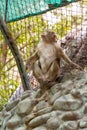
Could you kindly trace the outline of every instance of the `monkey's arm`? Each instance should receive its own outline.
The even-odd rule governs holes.
[[[64,54],[64,50],[63,52],[62,48],[60,48],[61,50],[61,56],[63,59],[65,61],[71,66],[79,69],[82,70],[82,67],[81,67],[77,64],[71,61],[71,60],[66,54],[65,52]]]
[[[31,57],[27,59],[26,65],[26,69],[28,69],[28,66],[30,69],[35,62],[36,61],[39,59],[38,55],[38,51],[36,51]]]

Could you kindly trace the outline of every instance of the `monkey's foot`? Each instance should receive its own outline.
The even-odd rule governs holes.
[[[40,85],[41,91],[45,91],[44,92],[48,90],[58,82],[47,81],[45,82],[44,82],[41,84]]]
[[[57,82],[53,81],[55,82],[49,81],[47,84],[47,85],[49,88],[55,85]]]
[[[57,78],[55,82],[60,83],[62,80],[64,76],[65,75],[61,75],[58,77]]]
[[[48,91],[44,92],[44,94],[40,97],[35,100],[38,102],[42,100],[44,100],[48,101],[48,92],[46,92]]]

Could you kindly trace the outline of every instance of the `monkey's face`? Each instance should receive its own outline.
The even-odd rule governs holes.
[[[42,42],[49,43],[51,43],[49,44],[57,42],[57,37],[55,33],[55,32],[48,30],[44,32],[41,36],[42,40],[44,41]]]

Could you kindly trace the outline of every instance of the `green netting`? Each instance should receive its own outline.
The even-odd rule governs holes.
[[[44,13],[47,11],[54,9],[58,7],[64,6],[72,2],[76,2],[79,0],[0,0],[0,12],[3,18],[6,22],[9,22],[25,18],[25,17],[32,16]]]

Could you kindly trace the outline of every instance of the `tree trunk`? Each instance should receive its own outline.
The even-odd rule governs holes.
[[[6,42],[11,50],[12,53],[14,57],[19,71],[21,79],[23,85],[23,89],[26,90],[30,89],[29,82],[25,69],[22,58],[20,54],[14,39],[13,38],[10,31],[9,30],[6,25],[4,21],[3,22],[1,15],[0,17],[0,28],[2,32],[2,34],[3,34],[6,41]]]

